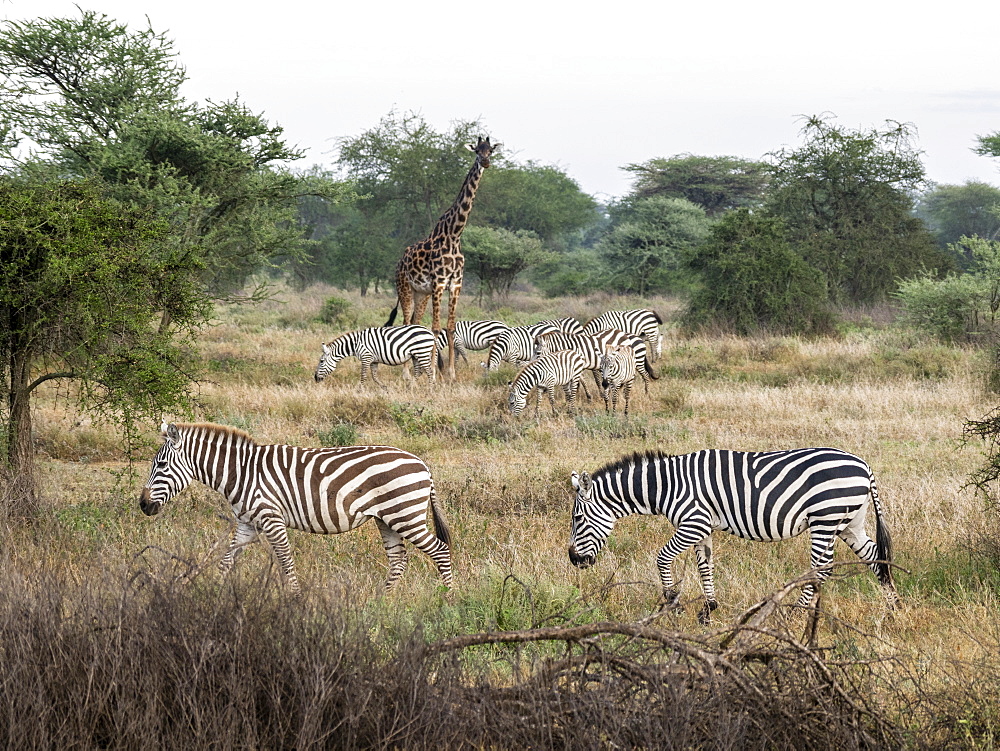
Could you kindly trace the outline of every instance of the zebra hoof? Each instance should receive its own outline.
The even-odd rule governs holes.
[[[680,595],[678,590],[674,589],[664,590],[661,608],[664,610],[683,611],[683,608],[680,604]]]
[[[706,602],[702,609],[697,616],[698,620],[701,625],[709,625],[711,622],[711,614],[718,606],[717,601],[711,600]]]

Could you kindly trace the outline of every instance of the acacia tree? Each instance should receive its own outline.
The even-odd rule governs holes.
[[[32,436],[31,394],[52,379],[73,379],[81,405],[119,424],[131,449],[137,421],[184,408],[189,380],[183,365],[182,347],[198,323],[207,317],[207,302],[193,283],[199,262],[192,255],[164,249],[160,241],[167,227],[144,212],[126,209],[104,198],[93,184],[71,183],[36,185],[0,183],[0,362],[4,391],[4,455],[0,471],[8,480],[8,514],[29,515],[37,502]],[[170,332],[161,331],[153,322],[166,311],[173,321]]]
[[[43,18],[25,22],[5,21],[0,27],[0,73],[5,78],[0,91],[0,133],[7,133],[3,155],[8,170],[42,183],[65,176],[99,177],[108,194],[124,204],[152,211],[170,226],[163,244],[199,256],[206,292],[218,298],[242,287],[247,277],[279,256],[299,253],[307,241],[297,219],[297,199],[308,192],[336,201],[350,194],[346,187],[334,181],[293,174],[284,165],[301,157],[301,152],[284,143],[282,127],[270,123],[237,100],[199,105],[186,102],[178,91],[186,76],[169,39],[149,28],[135,31],[93,11],[82,11],[79,19]]]
[[[924,184],[924,169],[914,145],[911,126],[890,122],[885,130],[852,131],[833,124],[823,117],[810,117],[803,128],[804,144],[796,149],[783,149],[772,154],[772,186],[767,203],[768,211],[785,219],[790,242],[809,263],[823,272],[832,298],[862,301],[876,300],[894,291],[896,279],[913,275],[923,268],[943,268],[950,265],[921,221],[912,215],[914,193]]]
[[[710,217],[716,217],[727,211],[737,208],[758,206],[762,203],[768,181],[767,164],[761,162],[730,156],[715,157],[681,154],[666,158],[654,158],[642,163],[626,165],[623,169],[635,176],[633,195],[638,199],[659,196],[685,199],[702,207]]]
[[[961,237],[977,236],[991,241],[1000,238],[1000,188],[981,181],[970,180],[962,185],[936,185],[920,197],[916,211],[935,235],[940,246],[945,247],[949,244],[958,242]],[[963,255],[958,259],[961,266],[966,269],[974,261],[971,256]]]
[[[466,269],[477,277],[480,283],[479,298],[482,302],[484,293],[492,299],[495,293],[507,297],[517,276],[526,269],[550,260],[554,254],[545,250],[541,241],[532,231],[513,232],[502,228],[478,227],[468,227],[463,237],[463,250],[466,262]]]

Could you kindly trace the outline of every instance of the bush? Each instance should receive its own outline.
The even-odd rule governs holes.
[[[824,277],[792,249],[786,239],[784,224],[779,218],[738,210],[727,214],[712,229],[710,238],[694,252],[689,262],[691,267],[700,277],[701,284],[691,299],[681,323],[688,330],[712,328],[748,335],[765,332],[811,334],[829,333],[833,330],[834,318],[826,304],[828,297]]]
[[[358,432],[356,426],[347,422],[341,422],[332,426],[328,429],[321,429],[317,430],[317,436],[322,446],[327,447],[352,446],[357,444],[358,436]]]
[[[944,279],[938,279],[929,272],[920,276],[900,282],[896,296],[902,302],[903,310],[900,321],[905,324],[949,342],[967,341],[981,330],[985,321],[986,295],[986,281],[970,274],[950,275]]]
[[[317,318],[321,323],[333,324],[347,328],[353,327],[356,323],[356,316],[351,314],[352,305],[349,301],[338,297],[334,296],[329,298],[325,301]]]

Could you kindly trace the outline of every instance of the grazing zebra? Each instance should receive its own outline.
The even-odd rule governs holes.
[[[502,334],[510,330],[509,325],[501,321],[489,320],[463,320],[455,322],[455,340],[456,356],[460,356],[468,364],[467,350],[478,351],[488,349],[495,340]],[[444,328],[438,332],[437,342],[439,370],[442,366],[442,351],[447,348],[447,332]]]
[[[814,569],[832,563],[834,538],[839,536],[874,572],[894,605],[898,600],[891,576],[891,543],[872,470],[861,458],[833,448],[805,448],[792,450],[750,453],[713,449],[673,457],[660,453],[637,453],[601,468],[592,475],[572,473],[572,485],[578,491],[573,505],[569,557],[574,565],[583,569],[593,564],[618,518],[635,513],[667,515],[676,531],[656,556],[665,600],[675,606],[678,596],[672,573],[673,560],[693,545],[707,603],[699,618],[705,623],[717,605],[714,588],[711,532],[718,528],[745,539],[767,541],[791,538],[808,529],[811,539],[811,562]],[[876,541],[871,541],[864,529],[869,496],[875,511]],[[811,584],[805,586],[798,605],[808,605],[817,589]],[[829,570],[819,570],[820,581],[829,575]]]
[[[153,459],[151,471],[138,500],[145,515],[156,515],[165,503],[196,479],[224,495],[230,502],[238,524],[219,569],[224,573],[230,570],[238,553],[262,533],[278,560],[290,591],[297,594],[300,588],[290,550],[286,527],[324,535],[347,532],[374,518],[380,532],[390,564],[385,587],[390,590],[407,567],[405,539],[432,558],[446,586],[452,585],[452,568],[449,529],[436,504],[436,493],[429,469],[417,456],[389,446],[363,446],[332,448],[305,448],[283,445],[259,445],[245,432],[215,424],[164,424],[160,427],[164,442]],[[427,526],[428,510],[433,518],[436,534],[432,535]]]
[[[432,355],[435,345],[434,336],[429,329],[417,324],[395,327],[374,327],[346,333],[328,344],[322,344],[322,354],[314,376],[315,381],[319,382],[335,370],[340,360],[348,356],[357,356],[361,362],[361,384],[365,383],[369,370],[375,383],[385,388],[376,376],[377,364],[401,365],[412,359],[415,376],[424,372],[433,383]],[[404,377],[409,379],[409,374],[404,367]]]
[[[626,345],[632,347],[637,372],[643,379],[646,394],[649,394],[649,381],[658,379],[648,358],[648,351],[645,339],[637,335],[616,330],[606,329],[592,334],[570,335],[560,332],[547,332],[536,337],[532,357],[551,351],[562,349],[578,349],[583,357],[587,368],[593,372],[595,381],[603,398],[607,401],[607,397],[602,387],[600,374],[600,358],[608,347]],[[589,400],[589,393],[584,385],[585,394]]]
[[[509,331],[501,334],[491,345],[486,362],[480,364],[489,371],[494,371],[498,369],[500,362],[505,361],[510,362],[516,365],[521,365],[533,359],[533,345],[535,336],[541,333],[558,331],[553,325],[544,322],[538,324],[511,327]]]
[[[607,311],[588,322],[584,327],[585,333],[594,334],[604,329],[614,329],[631,333],[644,337],[649,344],[653,361],[659,359],[662,354],[662,336],[657,325],[663,322],[659,314],[655,311],[648,309],[620,310]]]
[[[535,416],[537,419],[542,390],[547,393],[554,417],[556,413],[555,407],[554,390],[555,386],[562,386],[569,406],[574,407],[577,390],[585,364],[576,350],[565,350],[544,355],[527,363],[510,385],[508,404],[510,411],[516,416],[520,416],[526,404],[527,397],[534,388],[536,392]]]
[[[634,350],[629,345],[620,345],[609,349],[600,359],[601,384],[606,393],[610,392],[611,410],[612,414],[616,409],[619,391],[624,395],[624,414],[627,418],[631,392],[637,372],[636,367],[636,359]],[[605,402],[607,411],[607,401],[606,397]]]

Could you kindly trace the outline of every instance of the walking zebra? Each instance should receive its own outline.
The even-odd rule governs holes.
[[[636,367],[636,359],[634,350],[629,345],[620,345],[609,349],[600,359],[601,384],[606,393],[609,393],[612,413],[616,410],[619,391],[624,395],[624,414],[627,418],[631,392],[637,372]],[[605,402],[607,411],[608,398]]]
[[[815,569],[832,563],[834,537],[840,537],[873,570],[893,604],[898,601],[891,575],[892,544],[872,471],[861,458],[834,448],[807,448],[791,450],[749,453],[716,449],[676,456],[639,452],[599,469],[593,475],[572,473],[571,482],[577,493],[573,506],[569,558],[574,565],[583,569],[593,564],[618,518],[637,513],[667,515],[676,531],[656,556],[665,599],[673,606],[678,598],[671,567],[679,554],[693,545],[707,603],[699,617],[705,623],[717,605],[713,583],[712,530],[721,529],[745,539],[767,541],[791,538],[808,529],[811,539],[811,564]],[[876,540],[872,542],[864,528],[869,495],[875,512]],[[808,605],[817,589],[811,584],[805,586],[798,605]],[[817,572],[821,581],[829,575],[829,569]]]
[[[533,359],[533,346],[535,336],[541,333],[559,331],[549,323],[542,322],[528,326],[519,326],[511,327],[509,331],[501,334],[491,345],[486,362],[480,364],[489,371],[494,371],[498,369],[500,362],[505,361],[517,365],[521,365]]]
[[[412,359],[415,376],[424,372],[433,383],[432,355],[435,345],[434,336],[429,329],[417,324],[395,327],[374,327],[346,333],[328,344],[322,344],[322,354],[313,378],[319,382],[335,370],[340,360],[348,356],[357,356],[361,362],[361,384],[365,383],[369,370],[375,383],[385,388],[376,376],[377,364],[401,365]],[[404,367],[404,377],[409,379],[409,374]]]
[[[230,501],[238,525],[219,567],[223,574],[230,570],[238,553],[262,533],[276,556],[290,591],[297,594],[300,588],[289,546],[286,527],[314,533],[333,534],[350,531],[373,518],[378,526],[390,564],[385,587],[389,591],[407,568],[406,539],[432,559],[447,587],[453,582],[449,529],[436,504],[436,495],[430,471],[417,456],[390,446],[362,446],[335,448],[305,448],[283,445],[259,445],[245,432],[215,424],[164,424],[160,427],[164,442],[153,459],[151,470],[138,501],[144,514],[156,515],[165,503],[196,479],[224,495]],[[427,526],[428,510],[433,518],[436,534],[432,535]]]
[[[655,311],[648,309],[638,309],[636,310],[619,310],[607,311],[588,322],[584,327],[585,333],[592,334],[605,329],[614,329],[639,335],[646,339],[649,345],[653,361],[659,359],[662,354],[662,336],[657,325],[663,322],[659,314]]]
[[[509,325],[501,321],[489,320],[463,320],[456,322],[454,331],[456,355],[468,363],[467,350],[478,351],[488,349],[495,340],[502,334],[510,330]],[[443,329],[438,332],[437,341],[439,370],[442,367],[442,351],[447,348],[447,331]]]
[[[574,350],[565,350],[548,354],[531,361],[524,366],[510,385],[508,404],[510,411],[516,416],[520,416],[526,404],[527,397],[534,388],[536,392],[535,418],[537,419],[542,390],[547,393],[554,417],[556,413],[555,407],[554,390],[555,386],[562,386],[569,406],[573,408],[582,373],[585,368],[579,353]]]

